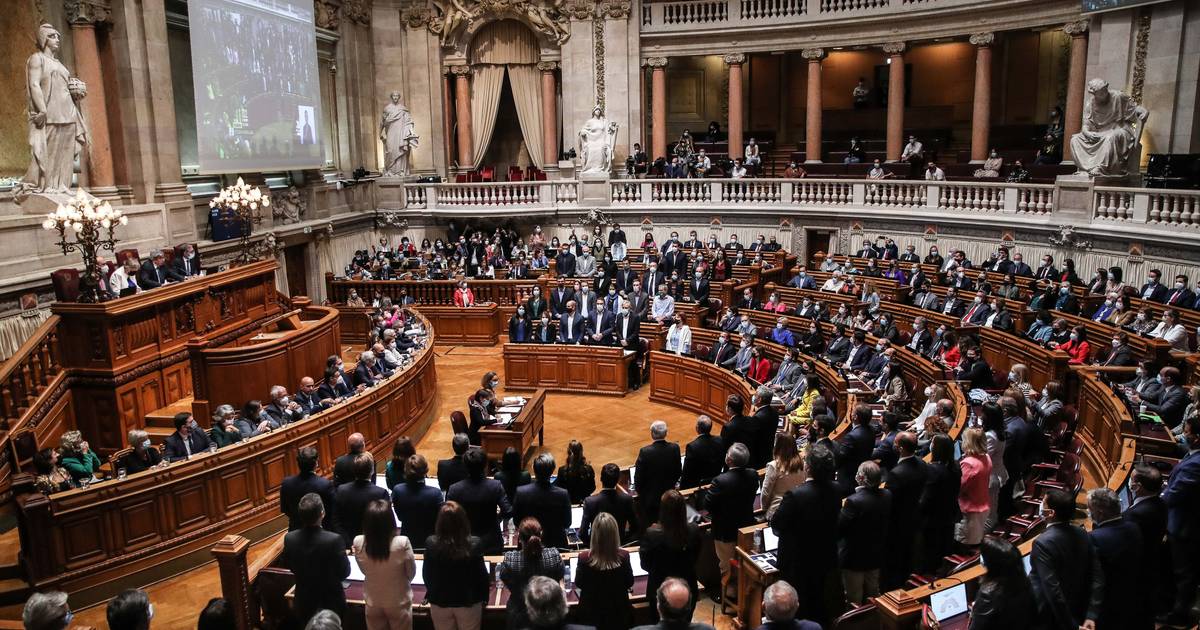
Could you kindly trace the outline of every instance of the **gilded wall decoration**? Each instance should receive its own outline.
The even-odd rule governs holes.
[[[1131,99],[1136,103],[1142,103],[1143,90],[1146,76],[1146,62],[1148,43],[1150,35],[1151,17],[1149,11],[1143,10],[1139,16],[1135,44],[1134,63],[1129,91]]]
[[[476,24],[507,17],[519,19],[539,33],[562,46],[570,37],[569,25],[571,7],[566,6],[566,0],[432,0],[436,13],[425,17],[415,15],[405,21],[412,27],[419,28],[424,22],[432,33],[440,36],[441,44],[445,47],[453,47],[457,35],[461,29],[469,29]]]

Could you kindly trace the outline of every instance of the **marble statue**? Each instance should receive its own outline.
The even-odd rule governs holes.
[[[441,13],[441,20],[431,22],[430,29],[440,35],[440,43],[444,46],[450,46],[453,41],[454,32],[462,25],[471,23],[476,16],[476,12],[464,5],[461,0],[434,0],[434,5]]]
[[[1146,109],[1136,104],[1128,95],[1109,87],[1108,82],[1102,79],[1092,79],[1087,86],[1088,92],[1083,114],[1082,129],[1070,139],[1073,158],[1078,167],[1077,174],[1086,174],[1090,176],[1124,176],[1137,172],[1137,163],[1140,159],[1140,135],[1145,126],[1148,114]]]
[[[400,101],[400,93],[394,90],[390,96],[391,102],[384,108],[380,126],[380,137],[384,144],[385,151],[384,176],[405,176],[409,174],[409,157],[412,149],[418,145],[419,138],[415,133],[413,120],[409,111]]]
[[[616,122],[611,122],[604,118],[601,108],[597,106],[593,109],[592,118],[585,122],[578,135],[578,150],[580,158],[580,174],[603,175],[607,176],[610,172],[618,126]]]
[[[567,20],[562,6],[565,0],[548,0],[544,2],[530,2],[526,8],[526,16],[535,29],[551,38],[561,46],[569,39],[570,34]]]
[[[65,193],[71,188],[74,164],[87,140],[87,131],[77,102],[86,96],[86,85],[77,78],[73,78],[58,57],[61,41],[61,34],[50,24],[42,24],[39,28],[37,38],[38,51],[30,56],[26,65],[29,120],[29,141],[33,158],[24,179],[17,188],[16,197],[19,201],[32,193]]]

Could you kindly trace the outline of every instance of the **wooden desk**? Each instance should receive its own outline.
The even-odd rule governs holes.
[[[508,447],[514,447],[521,454],[523,462],[526,454],[533,445],[535,435],[539,446],[544,443],[544,411],[545,389],[538,389],[530,396],[522,409],[509,426],[485,426],[480,429],[481,446],[490,458],[500,459]],[[503,406],[498,398],[497,406]]]
[[[549,344],[529,344],[507,343],[503,345],[505,388],[519,390],[543,388],[549,390],[591,394],[622,395],[629,389],[628,377],[630,364],[636,358],[636,354],[616,347]]]
[[[498,306],[494,302],[467,308],[439,305],[416,305],[416,310],[429,320],[437,335],[439,343],[450,344],[492,346],[498,343],[503,323],[498,315]]]
[[[747,380],[728,370],[694,358],[658,351],[650,352],[650,401],[684,407],[707,415],[716,422],[723,424],[726,420],[726,401],[730,395],[737,394],[745,401],[750,401],[754,391]]]

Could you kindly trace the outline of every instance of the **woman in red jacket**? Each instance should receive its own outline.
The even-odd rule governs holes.
[[[1073,328],[1070,337],[1069,341],[1059,345],[1057,349],[1067,353],[1070,357],[1068,364],[1074,365],[1078,365],[1087,363],[1090,357],[1090,346],[1087,340],[1087,331],[1084,326],[1080,325]]]
[[[751,351],[751,359],[750,364],[747,370],[747,376],[757,383],[764,383],[769,380],[770,366],[770,361],[763,356],[761,348],[756,345]]]
[[[475,305],[475,297],[465,281],[462,281],[459,285],[454,294],[454,304],[459,307],[470,307]]]

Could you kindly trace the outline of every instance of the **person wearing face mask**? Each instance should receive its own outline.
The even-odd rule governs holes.
[[[264,412],[273,419],[278,426],[300,421],[304,417],[301,406],[289,397],[286,388],[281,385],[274,385],[270,389],[271,402],[265,406]]]
[[[775,313],[783,313],[787,311],[787,305],[783,302],[777,293],[772,292],[768,298],[767,302],[761,306],[762,310]]]
[[[1161,282],[1162,271],[1158,269],[1151,269],[1147,276],[1147,282],[1139,289],[1138,294],[1142,299],[1161,303],[1166,302],[1168,295],[1168,290]]]
[[[158,449],[152,448],[148,433],[141,429],[134,429],[128,432],[129,443],[133,449],[119,460],[118,468],[124,468],[129,475],[158,466],[162,463],[162,457]],[[223,404],[218,410],[228,407],[229,415],[233,417],[233,408]]]
[[[1108,322],[1110,317],[1116,312],[1117,295],[1109,294],[1104,301],[1096,310],[1092,315],[1090,319],[1097,322]]]
[[[1189,352],[1188,337],[1185,327],[1181,324],[1178,310],[1168,309],[1163,312],[1161,322],[1149,333],[1152,338],[1160,339],[1169,343],[1173,352]]]
[[[611,346],[613,341],[612,336],[614,318],[614,314],[605,307],[595,307],[586,318],[586,324],[585,343],[592,345]]]
[[[1100,615],[1105,587],[1105,578],[1095,546],[1084,529],[1072,523],[1075,512],[1075,496],[1066,490],[1051,490],[1044,497],[1039,511],[1050,524],[1034,542],[1030,558],[1031,569],[1029,574],[1040,616],[1051,629],[1094,630]],[[1123,596],[1133,596],[1130,592],[1123,592]]]
[[[818,319],[817,308],[814,302],[809,297],[803,297],[801,301],[795,308],[794,313],[798,316],[805,319]]]
[[[619,310],[622,299],[616,287],[611,285],[607,287],[607,294],[604,296],[602,305],[598,305],[598,309],[602,306],[604,310],[606,310],[615,315]]]
[[[847,329],[847,325],[838,323],[840,324],[835,324],[835,332],[830,338],[822,357],[828,362],[835,365],[844,363],[848,359],[852,344],[852,340],[846,335]]]
[[[236,425],[232,407],[222,404],[212,416],[212,425],[208,433],[213,442],[219,449],[242,441],[243,437],[239,429]],[[222,413],[223,408],[227,408],[229,413]]]
[[[698,270],[693,273],[693,279],[689,282],[685,301],[695,303],[702,307],[708,306],[710,291],[710,283],[705,277],[702,271]]]
[[[901,340],[899,329],[890,315],[884,313],[879,316],[874,332],[877,337],[887,341],[891,344],[898,344]]]
[[[942,303],[940,298],[932,289],[932,285],[926,277],[914,291],[913,304],[915,307],[936,312],[942,310]]]
[[[1098,362],[1099,365],[1109,367],[1129,367],[1135,365],[1136,361],[1134,357],[1133,352],[1128,343],[1128,334],[1123,331],[1120,331],[1113,334],[1111,341],[1111,345],[1104,358]]]
[[[859,372],[866,368],[874,354],[874,348],[866,344],[866,335],[864,331],[856,330],[853,334],[852,340],[844,364],[849,371],[855,372]]]
[[[557,329],[557,323],[551,317],[549,312],[543,311],[540,318],[532,321],[530,339],[532,343],[549,344],[554,343],[557,339],[558,334]]]
[[[957,380],[968,381],[970,389],[990,389],[994,388],[992,369],[982,357],[978,346],[971,344],[963,352],[963,357],[959,365],[956,369]]]
[[[879,339],[874,347],[873,355],[863,368],[857,373],[858,378],[865,383],[870,383],[879,377],[881,374],[891,362],[893,351],[889,342],[884,339]]]
[[[1047,382],[1039,394],[1037,404],[1030,407],[1031,417],[1041,430],[1045,431],[1053,427],[1053,422],[1058,421],[1064,409],[1065,404],[1063,400],[1064,391],[1061,383],[1055,380]]]
[[[845,285],[842,272],[834,270],[832,273],[831,277],[824,282],[820,289],[822,291],[838,293],[842,290]]]
[[[1167,510],[1167,536],[1171,557],[1174,561],[1175,599],[1173,611],[1163,620],[1170,625],[1187,626],[1196,594],[1197,579],[1200,574],[1200,503],[1195,499],[1200,491],[1200,416],[1191,416],[1184,423],[1182,436],[1188,452],[1171,472],[1165,491],[1161,495]]]
[[[1158,372],[1157,381],[1160,387],[1157,391],[1143,394],[1136,391],[1130,396],[1131,403],[1143,405],[1145,411],[1159,416],[1166,426],[1174,428],[1182,422],[1184,411],[1188,403],[1187,393],[1181,385],[1181,374],[1178,368],[1169,366],[1163,368]]]
[[[1068,314],[1075,315],[1079,315],[1079,306],[1078,301],[1071,290],[1071,286],[1067,283],[1062,283],[1058,288],[1058,295],[1054,305],[1054,309]]]
[[[1173,307],[1197,309],[1197,296],[1192,290],[1188,288],[1188,278],[1184,275],[1176,275],[1174,284],[1167,297],[1165,303]]]
[[[907,245],[904,253],[899,256],[898,260],[903,263],[918,263],[921,261],[920,256],[915,253],[915,246],[911,245]]]
[[[990,306],[985,299],[986,296],[983,291],[978,291],[975,296],[973,303],[968,307],[961,319],[962,325],[983,325],[991,314],[992,310]]]
[[[475,305],[475,296],[465,281],[460,283],[454,294],[453,300],[455,305],[459,307],[470,307]]]
[[[789,281],[787,286],[799,289],[807,289],[811,290],[816,288],[815,280],[808,274],[806,266],[802,265],[798,267],[797,274]]]
[[[164,457],[169,461],[179,461],[198,455],[207,451],[210,445],[209,437],[197,426],[191,413],[187,412],[180,412],[174,416],[175,431],[164,440]]]
[[[662,257],[659,264],[661,269],[664,274],[683,273],[687,272],[688,262],[687,255],[682,252],[679,248],[679,242],[675,240],[670,243]]]
[[[508,324],[509,342],[514,343],[527,343],[532,339],[531,334],[531,323],[524,305],[520,305],[516,310],[514,314],[509,320]]]
[[[794,336],[787,326],[787,319],[781,316],[777,321],[775,326],[771,332],[771,340],[776,343],[783,345],[789,348],[795,345],[795,340]]]
[[[748,314],[742,312],[737,328],[735,332],[744,337],[757,337],[758,331],[756,325],[752,323]]]
[[[858,258],[875,259],[881,255],[881,250],[876,248],[872,242],[868,240],[864,240],[862,243],[862,248],[856,252],[854,256]]]
[[[1012,332],[1014,329],[1014,324],[1012,316],[1008,310],[1006,300],[998,297],[993,297],[989,304],[990,312],[984,322],[984,326],[1006,332]]]
[[[835,314],[830,319],[830,323],[836,325],[849,326],[853,325],[853,318],[847,305],[841,304]]]

